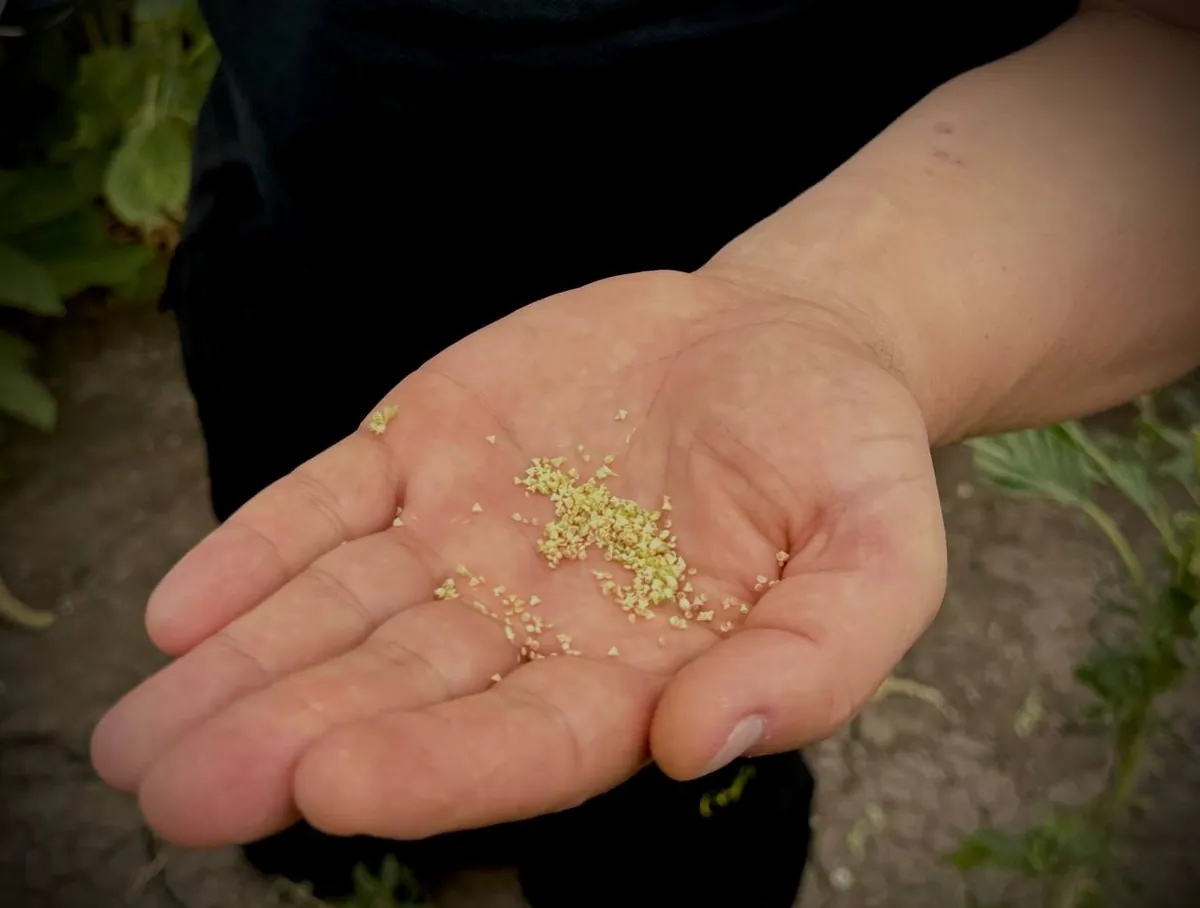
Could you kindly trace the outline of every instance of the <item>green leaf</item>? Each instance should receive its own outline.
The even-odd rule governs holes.
[[[47,223],[91,202],[98,193],[98,185],[91,183],[85,170],[80,167],[38,167],[22,171],[19,182],[9,191],[0,196],[0,236],[9,237],[34,226]]]
[[[20,364],[28,364],[36,357],[36,349],[32,343],[22,337],[0,330],[0,358]]]
[[[139,21],[149,21],[171,17],[180,11],[185,0],[136,0],[134,8],[135,19]]]
[[[985,866],[994,866],[1016,871],[1023,871],[1025,866],[1022,840],[994,829],[982,829],[962,839],[956,849],[949,856],[949,860],[958,870],[966,872]]]
[[[65,297],[72,296],[90,287],[117,288],[135,285],[143,271],[154,262],[157,253],[153,247],[139,244],[120,244],[114,242],[105,247],[52,258],[45,265],[57,288]]]
[[[57,416],[57,408],[55,400],[44,384],[31,373],[19,360],[0,357],[0,411],[14,418],[45,431],[49,431],[54,427]]]
[[[65,313],[61,298],[57,292],[51,277],[43,266],[12,246],[0,244],[0,304],[6,305],[40,315],[60,315]]]
[[[117,242],[109,233],[109,220],[98,206],[92,205],[72,212],[52,222],[30,229],[12,239],[12,244],[40,263],[49,275],[58,293],[64,298],[69,298],[89,287],[118,287],[137,280],[142,271],[157,257],[154,247]]]
[[[177,120],[167,119],[137,125],[128,133],[112,159],[104,183],[105,196],[115,215],[126,224],[148,230],[165,224],[168,218],[182,220],[187,197],[190,171],[190,139],[186,125]]]
[[[156,302],[162,297],[166,287],[169,269],[169,261],[167,257],[154,252],[153,257],[147,261],[141,269],[129,279],[112,287],[114,301],[123,304],[130,304]]]
[[[105,141],[115,138],[125,126],[133,120],[145,101],[147,80],[153,69],[154,62],[138,47],[117,46],[100,48],[80,58],[78,77],[75,90],[75,100],[80,110],[95,118],[94,128],[96,141]]]
[[[97,248],[109,242],[108,226],[109,222],[99,205],[89,205],[74,210],[52,221],[28,229],[10,239],[10,243],[32,258],[40,260],[76,250]]]
[[[1092,484],[1087,457],[1072,443],[1060,427],[1055,426],[972,440],[967,443],[973,450],[975,466],[985,480],[1012,494],[1024,496],[1044,496],[1067,506],[1080,507],[1090,501]]]
[[[1175,534],[1171,524],[1172,516],[1167,503],[1153,483],[1148,462],[1144,460],[1118,459],[1093,442],[1080,423],[1072,421],[1061,424],[1058,428],[1090,461],[1099,479],[1112,485],[1141,510],[1154,526],[1169,547],[1175,545]]]

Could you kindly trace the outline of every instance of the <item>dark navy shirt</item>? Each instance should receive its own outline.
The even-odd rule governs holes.
[[[1067,18],[1075,4],[1061,0],[1016,0],[987,4],[943,0],[460,0],[200,0],[224,60],[199,124],[190,218],[172,275],[169,301],[180,313],[190,373],[210,440],[231,411],[295,390],[338,410],[337,426],[346,428],[389,387],[439,349],[524,303],[601,277],[645,269],[695,269],[729,240],[827,174],[926,93],[951,77],[1029,44]],[[363,337],[387,337],[389,357],[364,357]],[[298,445],[311,449],[331,431]]]

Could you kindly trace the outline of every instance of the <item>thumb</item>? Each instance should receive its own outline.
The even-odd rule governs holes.
[[[799,748],[832,735],[866,703],[934,617],[944,592],[946,569],[945,539],[936,487],[931,474],[928,481],[895,486],[889,494],[842,514],[817,559],[806,564],[803,554],[787,565],[783,581],[768,591],[750,613],[742,629],[682,669],[668,685],[655,711],[650,738],[653,757],[667,775],[688,780],[714,771],[742,754],[759,755]]]

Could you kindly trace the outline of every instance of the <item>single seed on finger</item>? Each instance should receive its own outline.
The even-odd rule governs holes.
[[[619,655],[618,647],[614,645],[615,646],[611,647],[607,654],[609,656],[614,657]]]
[[[368,422],[368,428],[373,434],[382,435],[385,431],[388,425],[398,412],[398,405],[388,405],[372,413]]]
[[[496,435],[489,435],[485,437],[489,444],[496,444]]]
[[[618,409],[614,417],[616,421],[622,421],[626,419],[628,415],[628,411],[624,409]]]
[[[499,682],[502,680],[502,676],[498,673],[491,675],[491,680],[494,682]]]
[[[476,501],[473,505],[471,509],[473,513],[481,513],[483,509],[480,503]]]

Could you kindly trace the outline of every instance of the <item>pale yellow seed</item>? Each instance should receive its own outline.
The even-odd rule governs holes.
[[[494,682],[499,682],[502,680],[502,676],[497,673],[491,676],[491,680]]]
[[[713,618],[714,612],[710,610],[711,611],[702,611],[696,616],[696,620],[703,622],[710,622]]]
[[[777,552],[775,557],[778,564],[782,565],[786,563],[790,558],[790,553],[782,550]]]
[[[522,522],[522,517],[519,512],[514,512],[510,518],[515,522]]]
[[[505,629],[505,635],[509,641],[515,641],[515,632],[511,626],[506,624]]]
[[[489,435],[485,437],[489,444],[495,445],[497,436],[493,435]]]
[[[385,431],[388,425],[398,412],[398,406],[394,405],[388,405],[372,413],[368,421],[368,428],[373,434],[382,435]]]
[[[481,513],[483,509],[480,503],[476,501],[473,505],[471,509],[473,513]]]
[[[619,655],[619,651],[617,646],[612,646],[606,655],[614,657]]]
[[[442,600],[458,598],[459,594],[456,587],[454,578],[447,578],[442,585],[435,589],[434,594],[437,599]]]
[[[744,603],[740,605],[740,612],[743,614],[748,614],[750,610],[749,606]]]
[[[528,604],[531,606],[535,606],[541,603],[541,599],[536,595],[534,595],[529,597]]]
[[[628,418],[628,411],[624,409],[619,409],[616,413],[614,417],[616,421],[622,421]]]
[[[470,572],[466,566],[462,564],[458,564],[456,568],[456,573],[462,576],[466,577],[470,577]]]

